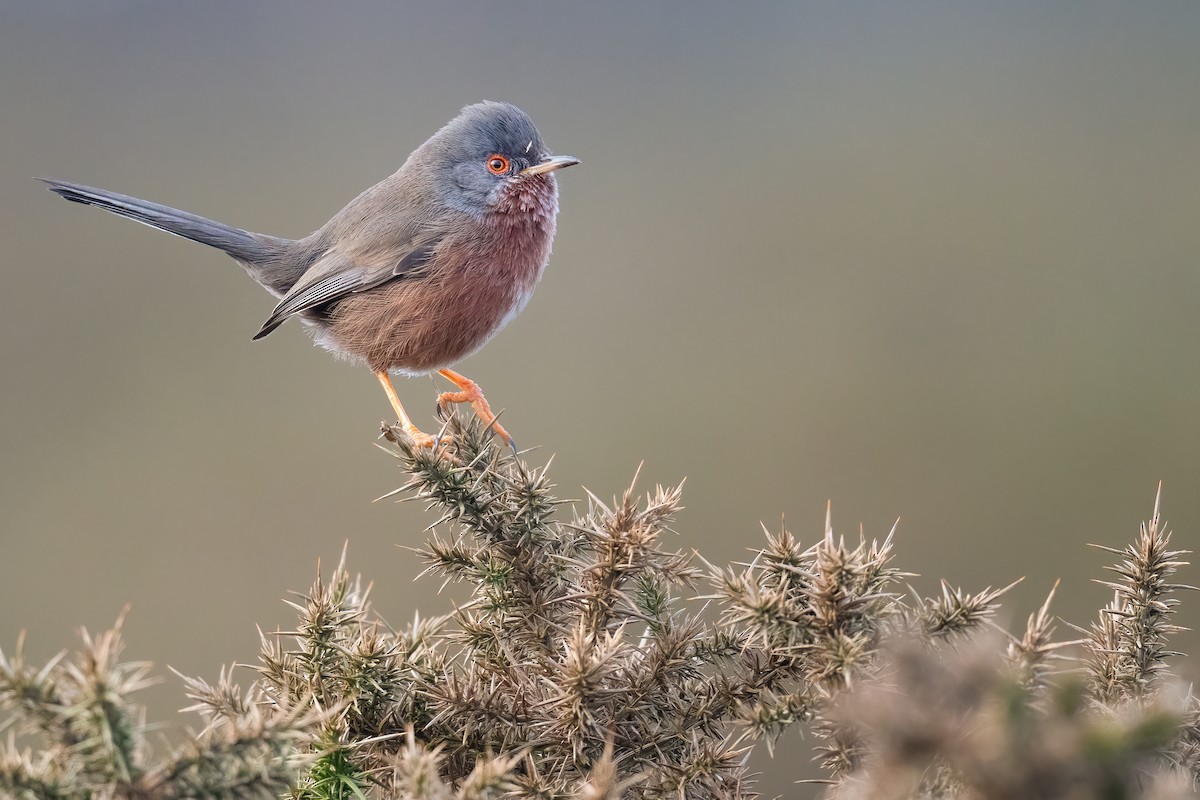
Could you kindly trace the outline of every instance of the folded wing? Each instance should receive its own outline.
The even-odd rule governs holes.
[[[253,339],[262,339],[292,316],[330,305],[351,294],[368,290],[389,282],[425,274],[425,268],[432,260],[438,240],[429,240],[415,244],[403,254],[379,258],[375,264],[360,264],[335,251],[328,253],[313,264],[280,301]]]

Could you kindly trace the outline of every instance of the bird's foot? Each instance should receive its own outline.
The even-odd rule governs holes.
[[[415,448],[425,448],[434,449],[447,442],[446,438],[435,436],[424,432],[414,427],[407,427],[402,429],[412,441]]]
[[[508,445],[515,448],[514,442],[511,436],[498,421],[496,416],[492,411],[478,384],[456,373],[452,373],[454,377],[447,375],[448,370],[441,373],[453,382],[462,390],[455,392],[444,392],[439,394],[437,399],[438,407],[442,412],[446,412],[450,404],[469,403],[482,422],[493,430]]]
[[[411,441],[416,448],[427,448],[439,453],[451,461],[458,461],[444,446],[450,441],[448,436],[433,436],[418,429],[404,410],[396,394],[386,370],[375,371],[377,378],[384,389],[399,419],[399,428]],[[385,437],[392,441],[396,441],[395,436],[396,427],[385,424],[383,425]]]
[[[407,439],[415,451],[424,447],[454,463],[458,463],[458,459],[450,452],[447,446],[452,442],[452,437],[446,433],[435,435],[428,434],[411,425],[383,422],[380,427],[384,438],[394,443],[400,442],[402,438]]]

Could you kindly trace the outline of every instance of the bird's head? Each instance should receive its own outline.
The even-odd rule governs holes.
[[[511,104],[487,101],[469,106],[433,136],[427,144],[435,161],[442,202],[479,219],[496,214],[513,217],[555,213],[557,205],[557,189],[553,172],[580,162],[575,157],[551,155],[535,125],[525,112]]]

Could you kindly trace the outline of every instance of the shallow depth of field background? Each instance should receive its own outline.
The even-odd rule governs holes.
[[[44,174],[116,189],[273,234],[301,236],[386,173],[463,105],[483,98],[512,100],[532,114],[552,148],[584,161],[561,175],[562,211],[552,267],[526,313],[461,369],[479,381],[522,447],[541,445],[564,497],[619,492],[642,460],[645,485],[688,479],[677,544],[720,564],[741,558],[780,517],[806,542],[819,535],[828,498],[839,531],[883,536],[898,516],[899,563],[926,592],[943,576],[974,590],[1027,576],[1005,605],[1018,625],[1061,576],[1060,614],[1086,624],[1107,593],[1089,582],[1109,559],[1085,543],[1123,544],[1150,510],[1158,480],[1179,546],[1200,545],[1200,4],[1182,2],[677,4],[433,3],[355,8],[319,3],[50,2],[0,4],[0,375],[0,646],[9,651],[22,627],[37,658],[74,643],[75,626],[105,627],[130,603],[128,656],[207,676],[256,654],[256,628],[290,624],[284,594],[301,589],[349,543],[349,564],[375,583],[376,605],[392,623],[448,609],[409,551],[432,518],[417,504],[370,503],[404,478],[373,442],[389,406],[370,372],[333,361],[291,323],[261,343],[249,341],[273,301],[221,254],[55,198],[30,179]],[[804,755],[760,761],[766,793],[788,792]],[[400,395],[421,423],[432,426],[433,384],[399,380]],[[148,694],[154,719],[174,723],[183,692],[174,676]],[[1187,598],[1180,622],[1200,626],[1200,597]]]

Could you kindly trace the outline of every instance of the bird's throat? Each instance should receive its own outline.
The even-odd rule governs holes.
[[[495,222],[508,225],[540,225],[555,219],[558,209],[558,192],[555,180],[551,175],[517,176],[503,187],[490,215]]]

